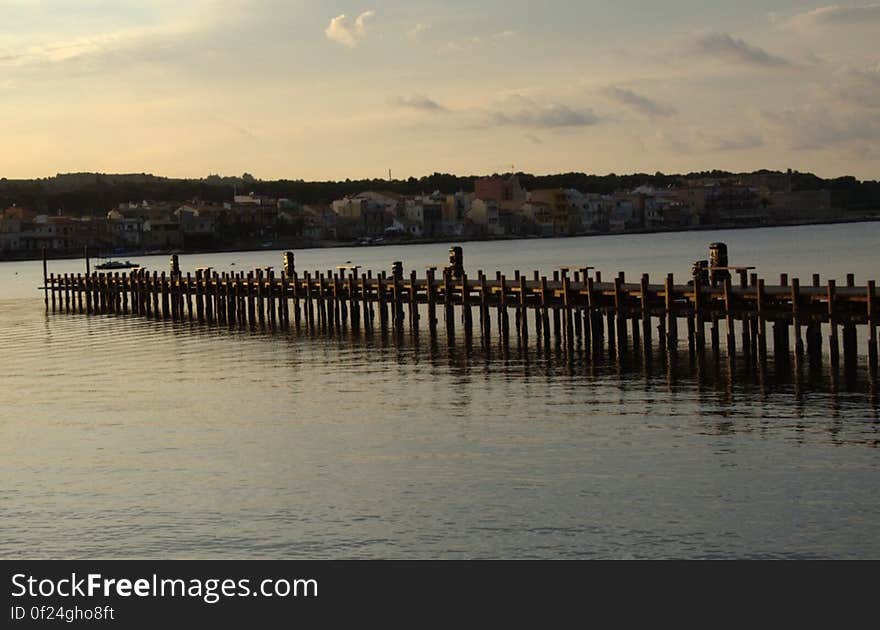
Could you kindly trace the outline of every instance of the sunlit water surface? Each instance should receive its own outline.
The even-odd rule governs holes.
[[[861,360],[858,373],[844,377],[824,367],[797,371],[773,359],[761,370],[722,357],[696,361],[683,346],[671,358],[656,352],[647,364],[636,355],[622,363],[537,344],[482,347],[479,337],[414,335],[245,331],[120,316],[45,315],[40,292],[41,263],[0,263],[0,557],[389,558],[563,558],[880,557],[880,451],[880,427],[876,387]],[[762,276],[842,277],[855,272],[858,282],[878,277],[878,223],[838,226],[465,244],[468,273],[538,269],[547,274],[560,265],[593,264],[607,275],[675,272],[681,279],[714,239],[729,243],[732,264],[756,264]],[[297,251],[299,270],[326,270],[350,261],[379,271],[395,260],[420,271],[447,258],[447,245]],[[222,271],[281,263],[278,251],[182,257],[184,269],[210,265]],[[50,272],[80,272],[81,261],[51,261]],[[151,268],[166,269],[167,257],[137,258]]]

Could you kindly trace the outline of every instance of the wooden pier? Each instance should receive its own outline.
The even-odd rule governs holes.
[[[822,282],[816,273],[806,285],[784,273],[774,285],[744,267],[695,265],[693,276],[677,282],[671,273],[658,281],[645,274],[631,282],[622,272],[607,280],[590,265],[561,267],[549,274],[515,272],[512,279],[497,271],[492,277],[480,270],[473,278],[465,273],[461,248],[451,249],[449,266],[427,268],[421,277],[414,269],[405,275],[401,262],[394,263],[389,274],[344,267],[323,271],[296,271],[292,252],[283,255],[283,269],[277,276],[271,267],[245,272],[218,272],[209,268],[183,273],[174,255],[168,270],[50,274],[44,258],[44,298],[47,312],[131,315],[225,327],[280,329],[307,327],[314,330],[386,330],[436,333],[441,314],[448,335],[459,329],[472,338],[476,332],[486,345],[493,341],[548,344],[617,356],[637,351],[649,360],[655,347],[663,351],[684,342],[691,353],[721,352],[723,338],[727,357],[741,356],[754,362],[766,360],[769,346],[776,356],[793,357],[795,364],[807,356],[813,366],[826,356],[835,370],[843,357],[844,368],[855,369],[860,356],[866,356],[872,379],[876,377],[878,359],[876,282],[857,286],[851,273],[841,287],[832,278]],[[866,352],[859,353],[858,327],[865,327]]]

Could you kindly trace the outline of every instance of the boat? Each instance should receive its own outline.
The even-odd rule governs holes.
[[[112,270],[125,269],[140,268],[142,265],[127,260],[123,262],[119,261],[108,260],[95,266],[95,269],[100,270]]]

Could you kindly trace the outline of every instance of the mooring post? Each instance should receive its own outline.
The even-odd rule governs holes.
[[[520,293],[519,297],[520,309],[519,326],[520,328],[519,335],[525,344],[528,338],[527,297],[527,292],[526,279],[524,275],[519,276],[519,283]]]

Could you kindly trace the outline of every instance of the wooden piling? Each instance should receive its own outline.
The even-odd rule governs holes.
[[[649,285],[650,281],[649,274],[643,274],[640,283],[640,305],[642,328],[642,336],[644,343],[643,350],[643,354],[646,359],[650,358],[652,350],[651,327],[651,315],[649,299]]]
[[[437,320],[435,298],[435,269],[432,267],[427,270],[426,275],[426,298],[428,307],[428,320],[429,328],[433,333],[436,329]]]
[[[836,368],[839,363],[839,341],[836,314],[835,316],[836,281],[833,279],[829,279],[827,285],[827,304],[830,332],[829,345],[830,357],[832,365]]]
[[[800,315],[800,287],[798,278],[792,278],[791,283],[791,296],[792,320],[794,328],[795,342],[795,354],[797,358],[804,354],[804,343],[802,337]]]
[[[667,343],[668,347],[673,348],[676,346],[678,333],[677,330],[677,314],[675,310],[674,287],[674,275],[671,273],[667,275],[664,286],[664,305],[667,322]]]
[[[541,318],[542,322],[541,326],[543,330],[544,341],[545,345],[549,345],[550,341],[550,328],[548,307],[549,301],[547,281],[546,276],[541,276],[540,280],[541,294]]]
[[[869,367],[873,377],[877,372],[878,356],[878,344],[876,330],[876,289],[874,279],[867,282],[866,291],[867,314],[868,326],[868,347]]]
[[[48,314],[49,311],[49,290],[48,279],[47,252],[45,246],[42,250],[43,276],[43,285],[44,293],[45,309]],[[52,308],[53,312],[54,312],[54,307]]]

